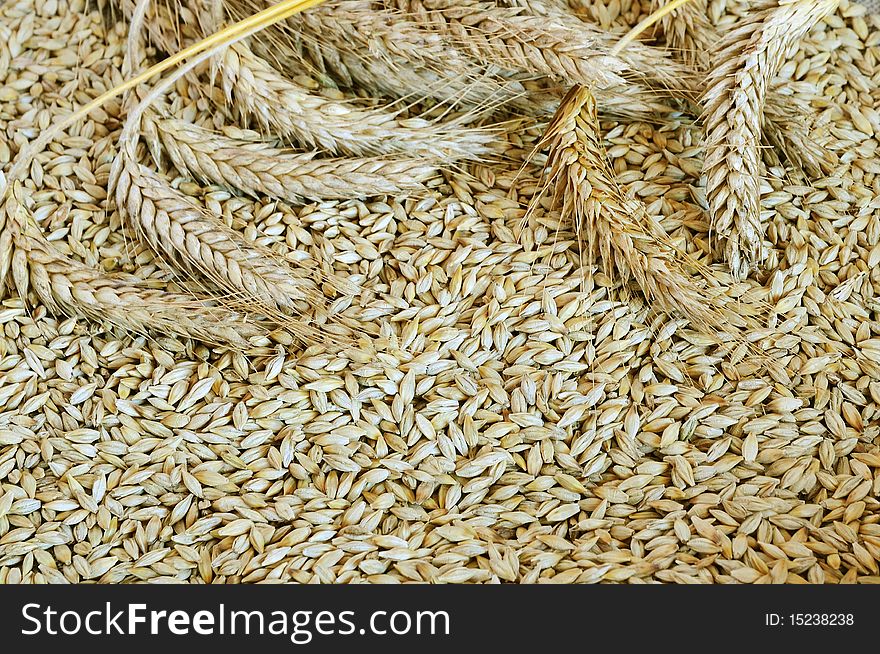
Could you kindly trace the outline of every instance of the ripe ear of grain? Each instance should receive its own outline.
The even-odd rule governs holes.
[[[761,258],[764,229],[761,221],[759,192],[761,128],[768,84],[782,65],[789,48],[811,29],[815,23],[837,7],[837,0],[798,0],[794,2],[769,2],[752,11],[717,44],[703,99],[706,136],[706,156],[704,167],[707,200],[713,225],[733,274],[742,279]]]
[[[6,217],[4,235],[12,235],[11,243],[16,248],[0,271],[4,279],[9,269],[20,297],[26,297],[31,288],[44,305],[61,314],[86,316],[99,321],[107,321],[119,328],[135,333],[144,333],[148,329],[245,349],[248,337],[257,335],[257,330],[243,321],[234,313],[182,294],[151,289],[132,276],[107,274],[66,258],[43,236],[26,207],[21,186],[15,182],[4,204]]]
[[[422,181],[437,174],[437,168],[431,161],[421,159],[364,158],[357,159],[315,158],[315,153],[295,153],[263,144],[229,138],[197,126],[173,119],[164,119],[158,123],[159,137],[169,157],[178,169],[208,183],[215,183],[255,195],[264,194],[296,204],[308,200],[363,198],[386,194],[426,191]]]
[[[665,310],[679,312],[701,327],[721,328],[728,324],[723,311],[687,273],[682,263],[686,258],[672,247],[665,232],[639,201],[625,198],[608,163],[600,132],[595,100],[591,90],[577,85],[568,94],[561,104],[543,139],[549,149],[547,168],[547,182],[564,220],[571,220],[579,237],[585,240],[589,266],[596,251],[605,265],[606,274],[619,274],[625,282],[633,277],[648,300]]]

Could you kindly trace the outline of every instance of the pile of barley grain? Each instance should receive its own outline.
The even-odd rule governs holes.
[[[131,336],[84,319],[59,320],[32,296],[27,303],[7,289],[0,312],[0,582],[436,582],[823,583],[880,582],[880,183],[876,134],[880,133],[880,20],[845,0],[809,34],[780,76],[819,88],[808,95],[825,148],[839,159],[832,172],[808,179],[769,159],[759,193],[770,248],[759,279],[737,281],[718,272],[726,301],[769,304],[769,316],[724,345],[678,317],[653,311],[636,289],[607,273],[586,274],[572,224],[546,198],[536,205],[541,160],[519,169],[543,131],[541,124],[509,135],[504,161],[447,171],[413,194],[295,205],[258,195],[256,199],[165,173],[175,192],[223,217],[229,230],[289,262],[311,257],[328,273],[361,280],[362,301],[337,308],[375,335],[374,351],[300,346],[283,331],[255,338],[248,354],[183,339]],[[82,0],[11,0],[0,6],[0,163],[5,171],[23,144],[121,79],[127,24],[109,20]],[[55,249],[86,266],[133,273],[161,292],[176,284],[154,252],[127,233],[106,189],[124,118],[122,104],[112,101],[47,149],[29,169],[33,217]],[[629,120],[601,124],[612,170],[628,194],[643,201],[677,246],[703,261],[710,250],[703,188],[701,130],[685,120],[658,125]],[[180,81],[166,100],[191,121],[210,126],[215,115],[203,92]],[[596,21],[608,26],[634,24],[634,2],[591,2]],[[710,0],[710,13],[722,24],[733,2]]]

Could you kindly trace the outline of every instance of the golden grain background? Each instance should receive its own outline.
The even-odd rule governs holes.
[[[880,17],[849,0],[693,0],[624,38],[664,2],[644,0],[331,0],[203,56],[190,70],[173,69],[120,93],[55,134],[52,126],[157,62],[268,6],[260,0],[9,0],[0,7],[0,159],[3,194],[0,246],[0,583],[596,583],[875,583],[880,559],[880,183],[876,136],[880,130]]]

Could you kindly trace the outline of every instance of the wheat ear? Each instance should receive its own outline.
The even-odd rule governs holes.
[[[215,55],[231,44],[258,32],[304,9],[319,5],[324,0],[280,0],[276,4],[224,28],[199,41],[179,50],[146,70],[105,91],[92,100],[42,132],[37,138],[29,142],[18,154],[7,172],[9,182],[20,180],[35,156],[53,140],[58,137],[70,126],[104,104],[188,59],[204,53]],[[0,197],[4,197],[10,188],[6,177],[0,176]],[[203,57],[197,60],[201,63],[205,61]]]
[[[591,257],[597,251],[609,274],[613,268],[624,280],[634,279],[647,299],[664,310],[678,312],[699,326],[719,325],[723,322],[717,305],[683,268],[663,229],[641,202],[625,198],[617,186],[601,141],[595,99],[589,89],[576,85],[566,96],[544,136],[542,145],[549,148],[546,179],[563,217],[571,219],[578,234],[587,234],[587,250]]]
[[[810,89],[805,94],[797,93],[798,87],[802,84],[807,87],[811,85],[776,78],[768,92],[764,110],[763,133],[764,141],[778,149],[794,167],[813,177],[831,173],[838,163],[838,158],[833,151],[821,145],[813,135],[822,130],[815,125],[816,111],[810,105],[809,97]]]
[[[112,169],[116,201],[139,235],[159,253],[180,263],[187,274],[201,274],[242,300],[262,301],[264,307],[277,307],[295,312],[305,312],[308,308],[302,302],[313,303],[321,296],[313,281],[303,271],[295,271],[278,264],[272,254],[248,243],[241,234],[227,227],[222,221],[175,189],[137,160],[132,137],[125,134],[126,143],[120,143],[119,163]]]
[[[768,85],[781,66],[787,51],[823,17],[836,8],[838,0],[780,0],[751,13],[722,38],[713,56],[713,67],[708,76],[703,102],[706,143],[704,171],[711,224],[716,236],[723,244],[725,256],[735,279],[745,278],[754,263],[760,259],[763,235],[759,195],[761,130]]]
[[[6,176],[0,173],[0,195],[3,199],[3,209],[0,213],[0,280],[5,280],[11,269],[16,286],[25,294],[32,284],[39,298],[51,308],[110,322],[124,329],[140,332],[155,329],[203,340],[221,342],[243,347],[255,331],[232,312],[211,306],[181,295],[149,289],[127,275],[106,274],[63,257],[41,234],[26,210],[21,198],[21,181],[26,175],[35,156],[69,126],[115,97],[183,61],[200,53],[212,55],[232,41],[253,33],[306,7],[319,4],[320,0],[282,0],[277,4],[178,52],[141,73],[104,92],[42,133],[19,151]]]
[[[518,7],[526,10],[535,15],[549,15],[554,12],[560,12],[575,15],[568,0],[498,0],[498,5],[509,7]]]
[[[297,15],[250,44],[255,53],[291,75],[312,71],[344,88],[357,88],[376,95],[407,99],[413,102],[429,99],[455,107],[463,107],[473,111],[492,110],[503,105],[525,112],[534,111],[523,84],[518,80],[481,66],[452,45],[447,39],[393,13],[376,9],[370,0],[327,3],[309,12]],[[252,12],[269,0],[226,0],[224,4],[228,13],[234,17]]]
[[[316,159],[313,153],[297,153],[260,143],[231,138],[174,118],[156,120],[160,138],[170,159],[179,170],[208,183],[213,183],[241,190],[253,196],[266,195],[299,204],[306,200],[345,199],[427,190],[422,182],[437,174],[437,162],[389,158]]]
[[[480,157],[489,152],[489,143],[497,137],[496,130],[465,126],[465,119],[445,123],[418,118],[399,118],[396,112],[378,108],[363,108],[351,103],[333,101],[312,92],[279,73],[270,63],[256,55],[245,42],[232,44],[218,63],[222,87],[228,98],[243,113],[257,120],[263,128],[293,138],[310,149],[323,149],[332,153],[356,156],[366,156],[403,153],[413,157],[439,158],[449,162]]]
[[[360,198],[375,195],[424,190],[423,181],[436,173],[436,161],[382,158],[344,159],[315,159],[313,154],[297,154],[261,143],[233,139],[181,120],[158,118],[171,113],[161,99],[154,96],[150,108],[145,109],[141,117],[140,134],[158,164],[166,153],[178,169],[206,182],[230,186],[254,195],[265,194],[296,203],[306,200]],[[157,13],[146,6],[145,12],[166,21],[164,25],[153,23],[150,27],[161,34],[170,33],[170,23],[164,12]],[[218,22],[216,15],[220,11],[210,12],[211,7],[222,10],[218,2],[205,2],[204,12],[215,16],[204,23]],[[127,7],[134,25],[136,16],[137,4]],[[197,18],[189,16],[183,19],[193,21]]]
[[[597,25],[584,21],[574,13],[564,0],[499,0],[498,5],[521,8],[526,14],[544,18],[568,30],[573,39],[579,39],[584,43],[592,43],[600,50],[621,61],[626,68],[627,76],[649,87],[666,91],[671,95],[694,103],[698,100],[700,79],[697,68],[686,60],[684,66],[664,50],[636,40],[629,42],[625,48],[615,49],[619,41],[619,36]],[[673,11],[681,11],[690,6],[686,3]]]
[[[488,145],[498,135],[491,129],[465,127],[462,122],[439,123],[421,118],[398,118],[395,114],[379,109],[362,109],[351,103],[337,102],[312,93],[281,75],[266,61],[258,57],[244,44],[235,44],[226,53],[220,66],[221,84],[228,97],[243,113],[256,119],[260,126],[281,136],[291,137],[310,149],[322,149],[332,153],[359,156],[402,153],[412,156],[423,156],[451,161],[484,156],[489,150]]]
[[[387,0],[406,16],[441,34],[447,35],[454,45],[487,64],[496,64],[516,70],[546,76],[572,84],[585,84],[597,90],[622,85],[625,79],[636,80],[694,101],[697,96],[696,75],[670,58],[662,51],[640,43],[634,43],[625,51],[611,55],[610,51],[617,38],[551,5],[543,5],[543,14],[529,14],[529,7],[504,7],[476,0]],[[529,6],[539,5],[538,0],[534,0]]]
[[[48,310],[56,314],[84,317],[100,322],[105,322],[129,332],[145,334],[151,331],[244,349],[248,346],[248,339],[259,333],[255,326],[244,321],[240,315],[225,308],[211,305],[187,295],[149,287],[142,281],[130,275],[106,273],[64,256],[44,237],[28,209],[24,188],[16,180],[8,193],[1,214],[5,216],[5,223],[0,232],[3,253],[0,257],[0,279],[4,279],[10,270],[17,290],[23,298],[31,288]]]
[[[285,71],[313,70],[343,86],[354,86],[411,102],[429,98],[447,105],[466,109],[468,116],[475,118],[503,108],[527,115],[541,115],[554,112],[560,98],[555,87],[537,91],[522,82],[534,78],[535,72],[518,70],[516,63],[505,68],[483,57],[474,57],[454,45],[447,34],[440,34],[399,11],[372,7],[369,11],[357,9],[372,2],[336,1],[304,14],[298,15],[272,30],[271,38],[250,43],[252,50],[264,59],[274,62]],[[633,80],[602,89],[599,99],[600,112],[607,115],[651,121],[675,109],[661,95]],[[226,0],[227,11],[235,17],[249,11],[268,0]],[[662,52],[651,51],[653,61],[669,61]]]
[[[764,140],[770,145],[778,149],[792,165],[812,176],[817,176],[832,169],[836,162],[834,154],[819,146],[811,136],[811,126],[803,119],[812,113],[807,103],[792,94],[790,90],[791,82],[775,79],[767,91],[762,126]],[[711,53],[721,39],[720,33],[708,18],[706,0],[693,0],[662,17],[660,21],[667,44],[675,56],[699,71],[707,72],[711,64]],[[659,10],[667,0],[653,0],[652,7]]]

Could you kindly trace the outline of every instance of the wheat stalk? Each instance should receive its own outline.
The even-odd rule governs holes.
[[[760,212],[759,184],[760,172],[760,147],[767,86],[781,66],[787,51],[818,21],[837,7],[837,0],[780,0],[751,13],[723,37],[715,53],[703,100],[706,141],[704,172],[712,227],[718,239],[723,242],[725,255],[733,275],[744,279],[753,264],[760,258],[763,234]]]
[[[299,153],[217,134],[205,128],[174,119],[156,120],[159,136],[170,159],[179,170],[204,181],[234,188],[255,196],[263,194],[294,203],[310,200],[358,198],[426,190],[422,182],[438,173],[436,162],[421,160],[371,158],[355,159],[316,159],[314,153]]]

